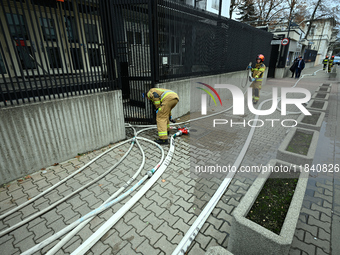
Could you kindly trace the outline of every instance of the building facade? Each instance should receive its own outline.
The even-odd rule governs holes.
[[[307,37],[308,43],[308,48],[317,51],[316,64],[321,64],[326,55],[331,56],[333,52],[329,48],[330,43],[335,40],[335,32],[334,28],[336,23],[334,18],[327,18],[323,19],[317,19],[312,22],[309,34]],[[302,27],[307,31],[309,24],[308,22]]]

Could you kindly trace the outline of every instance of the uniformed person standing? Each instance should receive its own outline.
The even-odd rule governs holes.
[[[257,104],[258,101],[260,96],[259,95],[262,85],[263,77],[266,67],[263,62],[264,62],[265,58],[262,54],[259,54],[256,58],[256,63],[255,68],[253,68],[250,66],[247,68],[251,68],[252,74],[252,84],[249,86],[252,87],[252,94],[253,104]]]
[[[326,57],[323,61],[323,70],[327,70],[326,69],[328,62],[328,56],[326,56]]]
[[[159,138],[154,141],[160,144],[168,144],[168,132],[170,128],[169,122],[171,118],[171,110],[175,107],[179,100],[178,95],[174,92],[170,90],[161,88],[153,88],[148,91],[147,96],[149,100],[153,103],[156,108],[156,117],[158,133]]]
[[[332,56],[330,60],[328,62],[328,73],[330,73],[333,66],[334,56]]]

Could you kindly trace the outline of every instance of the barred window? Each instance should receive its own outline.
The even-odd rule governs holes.
[[[43,35],[45,41],[57,41],[57,37],[55,29],[54,20],[52,19],[44,18],[40,18],[40,24],[42,29]]]

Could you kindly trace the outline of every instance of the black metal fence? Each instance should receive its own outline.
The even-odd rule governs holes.
[[[189,77],[223,73],[244,70],[247,65],[250,61],[255,62],[255,56],[261,53],[266,56],[266,63],[268,63],[270,52],[270,43],[272,38],[272,34],[267,32],[233,20],[222,18],[217,15],[188,6],[179,4],[172,1],[157,0],[157,11],[158,51],[158,55],[155,59],[156,64],[159,68],[155,74],[155,80],[161,82]]]
[[[105,57],[105,49],[103,41],[102,24],[98,0],[89,1],[81,0],[76,1],[36,0],[0,0],[0,16],[1,20],[0,29],[1,33],[0,50],[1,75],[0,80],[0,102],[2,106],[60,98],[91,93],[118,88],[117,77],[107,75],[107,65]]]
[[[17,104],[27,102],[66,97],[122,88],[125,120],[132,123],[153,123],[155,119],[152,107],[141,95],[156,84],[197,76],[209,75],[244,70],[250,61],[254,62],[257,54],[264,54],[268,65],[270,55],[272,34],[245,24],[224,18],[175,1],[159,0],[78,0],[70,1],[40,0],[0,0],[0,32],[5,36],[0,39],[0,105]]]

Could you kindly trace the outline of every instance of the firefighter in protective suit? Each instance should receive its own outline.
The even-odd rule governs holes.
[[[328,73],[330,73],[332,69],[333,65],[334,57],[333,55],[330,60],[328,62]]]
[[[175,107],[179,100],[178,95],[174,92],[170,90],[161,88],[151,88],[147,94],[147,98],[153,103],[156,108],[156,117],[158,133],[159,138],[154,141],[160,144],[168,144],[168,132],[170,128],[169,122],[172,118],[171,114],[171,110]]]
[[[326,57],[323,61],[323,70],[327,70],[326,69],[328,62],[328,56],[326,56]]]
[[[252,87],[252,94],[253,104],[257,104],[257,103],[259,99],[259,95],[262,85],[263,77],[266,67],[263,62],[264,62],[265,59],[263,55],[261,54],[259,54],[256,58],[256,63],[255,68],[253,68],[250,66],[247,68],[251,69],[252,73],[252,84],[249,86]]]

